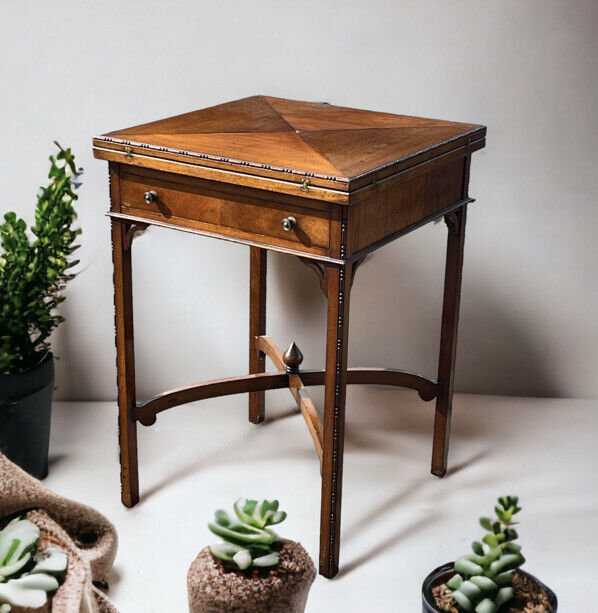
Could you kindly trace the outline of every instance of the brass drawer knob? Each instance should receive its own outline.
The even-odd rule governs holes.
[[[146,192],[145,192],[143,197],[145,202],[145,203],[150,204],[154,203],[158,201],[158,195],[156,191],[155,190],[151,190]]]
[[[294,228],[295,228],[296,224],[296,220],[294,217],[290,216],[285,218],[284,218],[281,223],[283,230],[288,232]]]

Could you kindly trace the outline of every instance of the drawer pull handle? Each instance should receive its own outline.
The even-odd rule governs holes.
[[[146,192],[145,192],[143,197],[145,202],[145,203],[150,204],[154,203],[158,201],[158,195],[156,191],[155,190],[151,190]]]
[[[294,228],[295,228],[296,224],[297,223],[295,218],[291,216],[284,218],[281,223],[283,230],[288,232]]]

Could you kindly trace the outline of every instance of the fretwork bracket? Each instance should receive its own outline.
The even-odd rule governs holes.
[[[461,221],[462,220],[461,209],[454,210],[443,217],[448,229],[450,235],[458,235],[460,231]]]
[[[323,293],[327,297],[327,267],[318,261],[302,257],[298,257],[298,259],[313,270],[318,277],[319,283]],[[351,266],[351,285],[352,285],[355,277],[355,273],[358,268],[368,256],[367,255],[351,262],[348,266]]]
[[[133,223],[127,224],[125,232],[123,248],[128,251],[131,248],[133,240],[136,234],[144,232],[148,228],[149,224],[141,223]]]

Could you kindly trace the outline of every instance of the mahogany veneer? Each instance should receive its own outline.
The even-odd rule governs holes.
[[[249,419],[257,425],[265,417],[265,390],[289,387],[306,422],[320,461],[322,484],[320,573],[331,578],[338,572],[346,385],[359,382],[393,385],[416,389],[423,400],[436,399],[432,472],[441,477],[446,471],[451,411],[464,238],[471,153],[484,146],[486,129],[477,125],[383,113],[262,96],[255,96],[98,136],[93,141],[95,157],[109,161],[114,278],[122,498],[127,507],[139,501],[136,423],[154,424],[157,413],[187,402],[228,394],[249,392]],[[250,245],[249,375],[206,382],[172,390],[140,403],[136,402],[133,332],[131,245],[135,233],[151,224]],[[347,369],[349,298],[355,270],[369,252],[424,224],[443,216],[449,229],[438,373],[437,381],[393,369]],[[326,359],[325,371],[300,370],[302,355],[294,344],[285,354],[266,334],[266,289],[267,249],[294,254],[315,271],[328,301]],[[325,403],[323,423],[306,392],[306,386],[325,384]],[[270,357],[278,372],[265,373],[265,358]]]

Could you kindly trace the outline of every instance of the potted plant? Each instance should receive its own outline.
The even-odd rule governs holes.
[[[16,613],[25,609],[38,609],[47,603],[47,594],[57,590],[67,568],[67,554],[56,547],[39,548],[40,530],[35,524],[28,520],[17,517],[8,523],[0,532],[0,613]]]
[[[76,190],[81,170],[77,170],[70,149],[63,149],[57,144],[59,150],[56,156],[50,156],[49,184],[38,194],[35,222],[31,229],[32,239],[26,234],[26,223],[13,212],[4,214],[4,223],[0,224],[0,293],[0,451],[31,474],[41,479],[47,475],[51,407],[54,382],[54,365],[49,340],[50,334],[63,319],[55,309],[65,299],[61,293],[67,281],[74,276],[68,270],[78,263],[69,259],[76,247],[74,242],[80,230],[72,228],[77,216],[72,203],[77,199]]]
[[[554,593],[537,579],[520,568],[525,561],[519,544],[514,542],[518,539],[514,518],[521,510],[516,496],[499,497],[495,510],[496,519],[492,520],[487,517],[480,518],[480,525],[487,531],[481,541],[472,542],[472,552],[434,570],[422,584],[423,613],[449,612],[502,613],[553,613],[557,611],[557,599]]]
[[[304,548],[298,543],[280,538],[270,527],[284,521],[286,513],[278,510],[279,504],[277,500],[271,502],[241,499],[234,504],[234,518],[222,510],[216,511],[214,522],[208,524],[209,529],[224,540],[202,550],[189,569],[188,578],[189,605],[191,613],[209,612],[213,613],[233,611],[240,613],[259,613],[274,612],[299,613],[304,611],[310,587],[316,576],[315,566]]]

